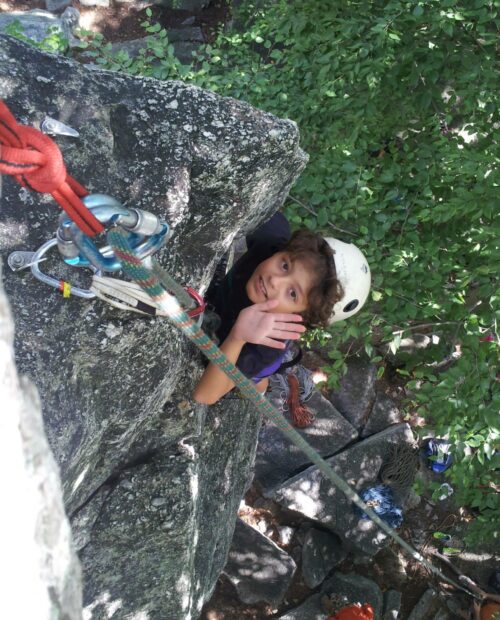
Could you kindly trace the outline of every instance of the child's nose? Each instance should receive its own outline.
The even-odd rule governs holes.
[[[278,275],[274,275],[269,278],[269,284],[271,289],[275,292],[280,292],[282,288],[286,288],[286,286],[287,276],[285,275],[280,274]]]

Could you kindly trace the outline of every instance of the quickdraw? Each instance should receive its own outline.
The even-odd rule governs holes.
[[[111,305],[119,309],[130,311],[143,315],[156,316],[167,316],[166,312],[151,299],[142,289],[139,285],[134,282],[126,281],[100,275],[96,273],[92,279],[92,283],[90,290],[93,295],[105,301]],[[192,288],[186,286],[185,290],[195,303],[195,307],[186,311],[189,317],[201,321],[205,308],[205,303],[202,297]]]
[[[99,298],[117,308],[151,316],[166,316],[135,283],[104,276],[104,272],[115,273],[121,270],[121,264],[108,244],[100,248],[72,222],[63,214],[55,237],[46,242],[35,252],[12,252],[8,258],[8,264],[15,272],[29,266],[33,277],[60,291],[65,298],[75,296],[87,299]],[[168,238],[169,229],[168,224],[147,211],[136,209],[127,209],[110,196],[99,194],[86,196],[83,201],[101,223],[121,227],[139,260],[146,262],[158,272],[159,268],[153,260],[153,254],[163,247]],[[89,289],[84,289],[45,273],[40,268],[39,263],[45,260],[47,252],[56,245],[65,263],[76,268],[88,267],[94,272]],[[202,319],[205,309],[204,299],[191,287],[182,288],[170,278],[165,284],[168,288],[181,297],[190,317]],[[164,279],[168,279],[164,271]]]
[[[137,286],[115,279],[103,279],[102,274],[121,271],[121,264],[108,244],[98,249],[92,238],[110,227],[119,226],[125,232],[128,241],[139,259],[148,262],[149,268],[155,268],[152,256],[166,243],[170,232],[167,222],[151,213],[140,209],[125,207],[113,197],[103,194],[91,194],[67,174],[60,150],[53,140],[37,129],[18,124],[4,102],[0,101],[0,172],[12,175],[22,185],[41,192],[50,193],[66,212],[61,216],[55,238],[45,242],[35,253],[15,251],[8,258],[8,264],[16,272],[29,266],[34,277],[48,285],[59,290],[66,299],[72,295],[87,299],[98,297],[117,307],[145,314],[162,316],[161,311],[141,296]],[[39,263],[46,259],[45,254],[56,244],[64,261],[72,267],[89,267],[94,273],[92,284],[89,289],[80,288],[41,271]],[[183,289],[172,279],[166,275],[162,282],[181,299],[190,316],[202,318],[205,308],[203,300],[192,288]],[[40,127],[46,133],[78,137],[78,131],[48,116]]]

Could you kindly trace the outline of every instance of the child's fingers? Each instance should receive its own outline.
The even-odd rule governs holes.
[[[300,315],[296,314],[278,314],[280,313],[274,314],[273,312],[273,318],[274,318],[276,322],[288,323],[297,322],[302,322],[304,318]]]
[[[284,349],[286,348],[286,344],[284,342],[266,337],[262,339],[262,344],[269,347],[279,349]]]
[[[306,327],[300,323],[282,322],[275,322],[273,325],[273,329],[281,330],[287,332],[295,332],[302,333],[306,331]]]
[[[301,333],[289,331],[279,330],[273,329],[270,335],[274,338],[277,338],[285,340],[291,339],[294,340],[299,339],[301,335]]]

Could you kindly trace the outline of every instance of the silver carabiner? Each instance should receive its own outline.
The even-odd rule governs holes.
[[[116,224],[125,229],[137,257],[142,260],[154,253],[166,242],[169,231],[169,226],[165,221],[150,213],[139,209],[130,209],[125,207],[115,199],[104,194],[92,194],[82,199],[85,205],[102,224]],[[63,214],[60,219],[60,224],[56,235],[60,252],[67,264],[74,266],[85,266],[94,265],[97,269],[108,272],[113,272],[121,269],[121,263],[115,256],[109,245],[98,249],[93,241],[78,228],[76,224]]]
[[[57,279],[42,272],[38,265],[45,253],[51,248],[57,245],[57,238],[53,238],[42,245],[33,255],[31,263],[31,272],[35,278],[61,291],[61,284],[63,285],[63,289],[68,291],[69,294],[87,299],[93,299],[97,296],[88,289],[83,289],[78,287],[74,287],[68,283]],[[99,275],[101,275],[101,271],[93,270]],[[67,284],[67,288],[64,287]]]

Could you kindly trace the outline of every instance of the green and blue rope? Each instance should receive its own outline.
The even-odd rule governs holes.
[[[161,284],[158,275],[161,268],[156,264],[154,271],[147,268],[135,254],[128,241],[127,235],[117,227],[108,231],[108,242],[122,265],[124,273],[139,285],[167,315],[171,322],[185,334],[202,352],[211,362],[219,366],[247,398],[267,416],[288,439],[314,463],[327,479],[337,487],[388,535],[392,538],[414,558],[443,580],[476,598],[480,597],[445,575],[408,544],[369,507],[365,503],[319,454],[289,423],[285,418],[256,388],[254,383],[245,377],[217,346],[187,314],[174,296],[168,293]]]

